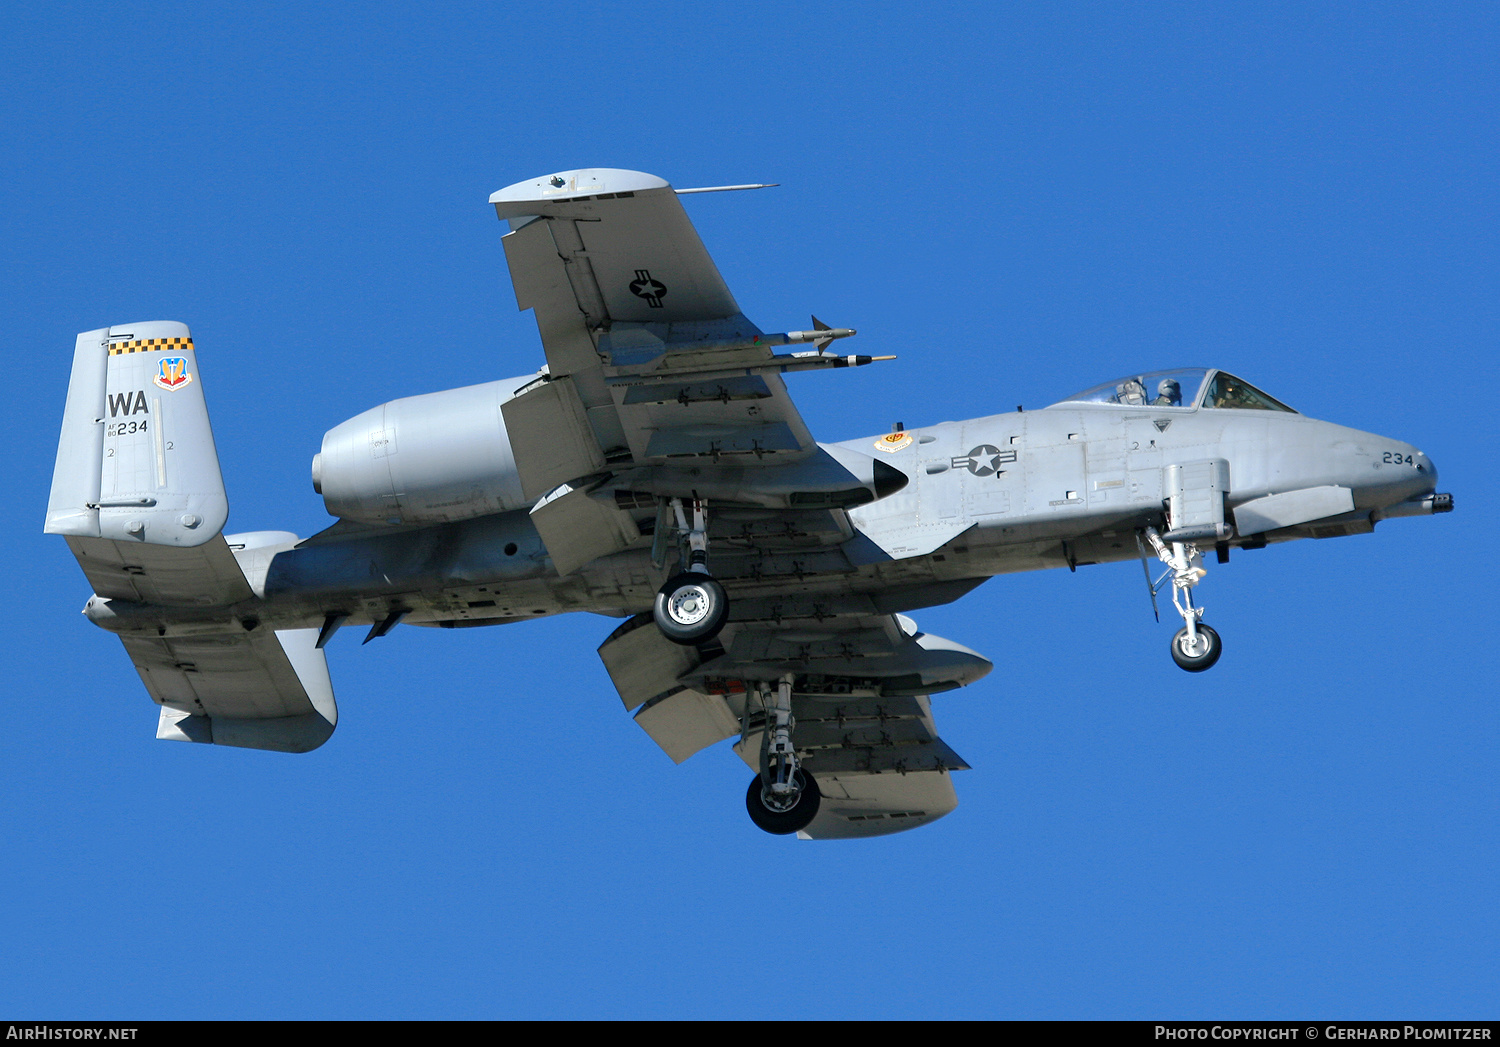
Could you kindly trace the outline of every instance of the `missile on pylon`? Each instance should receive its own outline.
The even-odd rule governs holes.
[[[761,333],[750,336],[725,339],[669,340],[661,343],[663,358],[668,359],[674,355],[727,352],[759,348],[772,348],[785,345],[813,343],[819,355],[834,340],[853,336],[857,333],[856,329],[831,327],[812,317],[814,329],[779,333]],[[613,353],[614,345],[610,333],[600,335],[598,347],[601,353]]]

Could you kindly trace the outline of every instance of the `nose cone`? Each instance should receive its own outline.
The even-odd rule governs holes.
[[[1375,434],[1342,429],[1335,434],[1328,461],[1339,477],[1331,482],[1352,488],[1358,509],[1380,509],[1433,494],[1437,483],[1437,469],[1427,455],[1411,444]]]
[[[1436,491],[1437,477],[1436,467],[1428,456],[1410,444],[1402,444],[1403,452],[1393,456],[1400,460],[1392,465],[1400,476],[1400,466],[1408,470],[1410,482],[1401,484],[1403,490],[1408,490],[1407,498],[1415,498],[1430,495]]]
[[[1435,490],[1438,477],[1438,472],[1435,465],[1430,458],[1418,450],[1415,454],[1416,459],[1422,463],[1422,471],[1426,476],[1430,482],[1430,489]]]

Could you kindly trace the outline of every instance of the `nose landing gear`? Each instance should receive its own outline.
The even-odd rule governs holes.
[[[1222,650],[1221,641],[1216,631],[1200,621],[1196,626],[1194,637],[1186,627],[1178,631],[1171,643],[1171,653],[1174,661],[1181,668],[1190,672],[1202,672],[1212,667],[1218,660]]]
[[[1222,654],[1222,644],[1217,632],[1202,622],[1203,609],[1193,605],[1192,590],[1206,574],[1201,554],[1194,543],[1179,541],[1166,543],[1155,529],[1148,527],[1144,533],[1160,560],[1170,568],[1172,576],[1173,603],[1186,624],[1173,637],[1170,648],[1174,662],[1185,671],[1202,672],[1212,667]],[[1152,585],[1153,603],[1156,588]]]

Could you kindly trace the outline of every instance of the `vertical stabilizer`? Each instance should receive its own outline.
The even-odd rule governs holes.
[[[45,529],[49,533],[167,546],[191,547],[204,544],[220,532],[227,518],[228,506],[189,329],[182,323],[159,321],[116,326],[78,335]]]

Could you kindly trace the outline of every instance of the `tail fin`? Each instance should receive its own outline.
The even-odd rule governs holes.
[[[182,323],[162,321],[116,326],[78,335],[45,528],[47,533],[177,547],[198,547],[219,534],[227,518],[228,506],[189,329]]]
[[[78,335],[44,531],[64,535],[98,598],[158,608],[232,606],[253,601],[254,594],[222,533],[228,507],[189,328],[179,322],[148,322],[95,330]],[[161,706],[157,737],[279,751],[304,752],[319,747],[333,732],[338,716],[323,652],[316,647],[318,629],[269,630],[249,614],[219,632],[172,635],[159,628],[116,629],[151,696]]]

